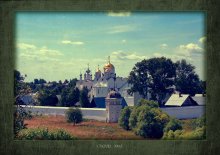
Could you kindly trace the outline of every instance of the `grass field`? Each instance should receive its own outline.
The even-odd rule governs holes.
[[[129,139],[133,140],[138,139],[136,140],[144,139],[141,137],[136,135],[131,131],[127,131],[123,129],[116,123],[109,123],[92,120],[86,120],[81,123],[74,126],[72,123],[67,123],[67,122],[64,116],[36,116],[29,120],[25,120],[25,124],[27,124],[27,128],[39,128],[37,127],[44,128],[48,128],[48,130],[52,130],[63,129],[79,139],[103,139],[107,140],[114,139],[112,140],[123,139],[127,140]]]

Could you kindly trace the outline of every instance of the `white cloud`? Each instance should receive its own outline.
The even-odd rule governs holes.
[[[107,16],[108,14],[108,16],[117,17],[129,17],[131,14],[131,12],[108,12]]]
[[[206,41],[206,37],[201,37],[199,40],[200,43],[205,43]]]
[[[23,43],[18,43],[17,46],[17,48],[26,50],[31,49],[36,49],[36,46],[31,44]]]
[[[129,25],[119,25],[111,27],[109,31],[107,32],[110,34],[120,33],[134,31],[136,29],[135,26]]]
[[[18,49],[19,49],[18,53],[18,57],[19,61],[23,59],[38,61],[59,61],[60,57],[61,56],[63,55],[60,51],[52,49],[47,48],[46,46],[39,48],[34,45],[31,45],[24,43],[20,44],[18,44]],[[21,57],[22,59],[20,59]]]
[[[168,45],[164,43],[160,45],[160,48],[163,49],[167,49]]]
[[[74,42],[69,40],[64,40],[60,43],[66,44],[79,45],[83,45],[84,43],[85,42],[78,41]]]
[[[139,55],[135,52],[130,53],[132,52],[124,52],[120,50],[118,51],[112,52],[111,57],[115,59],[124,60],[140,60],[148,58],[147,57],[142,55]]]
[[[185,45],[180,45],[177,49],[177,53],[183,56],[187,56],[188,57],[192,56],[192,54],[203,54],[201,53],[205,50],[198,45],[199,44],[190,43]]]
[[[126,40],[122,40],[122,43],[126,43],[127,41]]]

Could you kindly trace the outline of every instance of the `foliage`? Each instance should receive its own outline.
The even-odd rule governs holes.
[[[169,121],[169,116],[161,111],[160,109],[156,108],[150,108],[146,106],[142,106],[139,114],[137,120],[138,118],[136,129],[135,127],[135,132],[136,134],[141,136],[145,138],[161,138],[163,135],[163,131],[165,126]]]
[[[145,138],[161,138],[163,135],[163,131],[170,118],[169,117],[166,113],[162,112],[158,107],[158,104],[155,102],[144,100],[140,100],[139,105],[134,107],[130,115],[129,122],[129,126],[136,134],[141,136]]]
[[[24,80],[24,76],[22,76],[20,72],[16,70],[14,70],[14,82],[15,92],[14,90],[15,104],[16,106],[14,110],[14,134],[16,137],[20,130],[21,130],[26,128],[26,124],[24,124],[24,119],[26,118],[30,118],[32,117],[30,112],[26,111],[20,104],[24,104],[23,103],[21,99],[22,96],[27,94],[31,92],[32,91],[28,85],[23,82]]]
[[[78,101],[79,103],[79,100],[80,92],[78,88],[70,87],[72,88],[66,88],[62,91],[61,96],[61,105],[64,106],[70,107],[75,105]]]
[[[14,115],[14,134],[16,137],[21,130],[26,128],[26,124],[24,124],[24,119],[28,119],[32,118],[32,117],[31,113],[26,111],[24,108],[19,105],[15,108]]]
[[[129,130],[130,129],[129,124],[129,120],[132,109],[132,107],[128,107],[128,106],[124,108],[123,108],[120,113],[119,121],[118,122],[120,126],[126,130]]]
[[[17,137],[17,139],[22,140],[72,140],[76,139],[76,138],[72,136],[72,135],[67,132],[63,130],[52,131],[48,131],[48,129],[42,128],[33,128],[31,129],[25,129],[20,132]]]
[[[80,93],[80,101],[81,107],[90,107],[90,102],[89,101],[88,94],[89,90],[85,87],[83,87],[82,91]]]
[[[146,100],[148,97],[148,90],[151,94],[151,99],[154,100],[158,100],[160,104],[162,100],[165,96],[163,95],[168,92],[169,92],[168,87],[173,86],[174,82],[173,78],[175,77],[175,66],[171,60],[164,57],[160,57],[162,58],[152,58],[147,60],[143,60],[140,62],[136,63],[131,72],[130,73],[129,77],[128,82],[133,85],[132,88],[128,91],[130,94],[134,92],[139,92]]]
[[[205,117],[206,116],[202,116],[202,117],[192,120],[190,124],[193,129],[195,129],[200,128],[205,126],[205,120],[206,122]]]
[[[74,125],[83,121],[83,118],[81,110],[77,108],[69,108],[66,113],[66,117],[68,122],[72,122],[73,124]]]
[[[204,93],[205,91],[205,86],[204,82],[200,81],[198,76],[195,72],[195,67],[192,65],[186,62],[186,60],[180,60],[182,61],[178,61],[175,63],[176,67],[176,78],[175,83],[177,91],[180,91],[181,93],[186,94],[195,95],[197,93]]]
[[[159,104],[157,102],[144,99],[140,99],[139,103],[138,101],[138,106],[145,105],[150,107],[151,108],[158,108],[159,106]]]
[[[46,89],[44,89],[40,91],[39,94],[38,99],[40,103],[41,106],[56,106],[58,102],[58,99],[55,94],[53,94],[50,90]]]
[[[170,130],[174,131],[178,130],[182,130],[182,126],[181,122],[177,119],[173,118],[172,117],[166,126],[164,130],[166,132],[170,131]]]
[[[206,136],[205,135],[206,130],[205,127],[200,127],[195,130],[190,132],[188,132],[184,131],[186,130],[175,130],[177,131],[169,130],[169,131],[164,133],[163,139],[172,140],[172,139],[179,140],[198,140],[205,139]]]

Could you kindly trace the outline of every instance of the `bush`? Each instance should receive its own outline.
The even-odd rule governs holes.
[[[150,101],[145,99],[140,99],[139,104],[138,102],[138,106],[140,106],[145,105],[150,107],[151,108],[158,108],[159,106],[159,104],[158,103],[154,101]]]
[[[32,118],[31,112],[29,111],[27,111],[22,107],[18,105],[15,109],[14,114],[14,134],[16,137],[20,130],[21,130],[26,128],[26,124],[24,124],[24,119],[28,119]]]
[[[164,133],[163,139],[174,140],[172,139],[181,140],[200,140],[205,139],[205,127],[201,127],[203,128],[197,128],[196,130],[189,132],[184,131],[186,130],[176,130],[175,132],[171,130],[168,130],[170,131]]]
[[[22,140],[71,140],[76,139],[78,138],[74,137],[70,134],[63,130],[52,131],[48,131],[48,129],[40,128],[35,128],[31,129],[27,129],[21,130],[17,137],[17,139]]]
[[[178,130],[182,130],[182,125],[180,121],[174,118],[172,118],[168,123],[165,128],[164,131],[167,132],[171,130],[174,131]]]
[[[121,110],[119,120],[118,122],[120,126],[126,130],[129,130],[130,129],[129,124],[129,118],[132,110],[131,107],[127,107],[129,106],[125,107],[125,108]]]
[[[83,118],[81,110],[77,108],[70,108],[68,111],[67,109],[66,116],[68,122],[72,122],[73,124],[74,125],[83,121]]]
[[[161,111],[160,109],[156,108],[150,108],[146,106],[143,106],[139,113],[137,120],[137,127],[135,128],[135,132],[136,134],[141,136],[145,138],[161,138],[163,135],[163,131],[165,126],[169,120],[169,116]]]
[[[141,109],[141,107],[139,106],[135,106],[132,110],[130,115],[129,122],[129,128],[131,129],[135,129],[135,128],[137,124],[137,118]]]

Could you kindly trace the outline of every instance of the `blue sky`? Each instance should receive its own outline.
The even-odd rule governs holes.
[[[27,74],[26,81],[33,81],[34,78],[43,78],[48,81],[55,81],[75,78],[79,78],[80,71],[84,73],[88,63],[93,74],[99,64],[102,71],[104,65],[107,61],[107,57],[111,56],[111,63],[115,66],[117,75],[127,77],[135,63],[148,58],[164,56],[173,60],[174,62],[181,59],[185,59],[196,67],[196,71],[202,80],[204,78],[203,74],[205,33],[205,15],[201,12],[156,12],[152,13],[148,12],[59,12],[18,12],[16,15],[16,68],[23,74]]]

